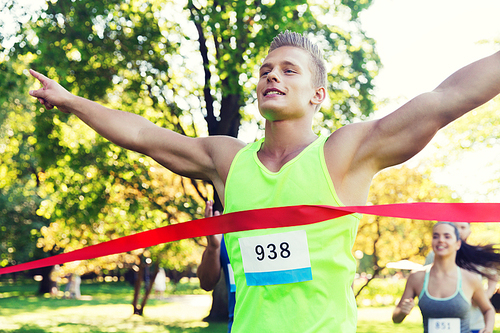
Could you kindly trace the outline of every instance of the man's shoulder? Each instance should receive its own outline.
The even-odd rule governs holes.
[[[376,126],[377,122],[376,120],[371,120],[369,121],[361,121],[347,124],[340,127],[330,134],[330,138],[334,138],[343,136],[347,136],[364,135],[374,127],[372,126]]]
[[[199,139],[205,140],[208,142],[216,142],[221,143],[227,145],[234,145],[243,147],[244,146],[248,144],[239,139],[228,135],[211,135],[209,136],[203,137],[199,137]]]
[[[325,151],[335,151],[335,155],[340,154],[348,158],[348,156],[353,156],[360,152],[363,146],[365,146],[368,142],[366,141],[370,134],[373,130],[376,122],[372,121],[363,121],[365,122],[352,123],[339,128],[329,135],[328,139],[325,144]]]
[[[204,143],[204,144],[213,155],[217,154],[232,155],[234,156],[237,152],[246,146],[247,144],[241,140],[230,136],[222,135],[216,135],[200,138]]]

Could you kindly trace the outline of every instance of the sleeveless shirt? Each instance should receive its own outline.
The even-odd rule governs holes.
[[[465,296],[462,289],[462,282],[461,269],[457,265],[457,287],[455,293],[449,297],[443,298],[436,298],[430,295],[428,291],[428,283],[430,271],[430,268],[427,269],[425,275],[423,288],[419,296],[418,304],[422,314],[423,319],[424,333],[429,332],[429,318],[460,318],[460,329],[461,333],[469,333],[469,311],[471,306],[471,302]]]
[[[356,305],[351,286],[355,273],[356,263],[351,253],[361,214],[352,214],[335,219],[304,226],[246,231],[226,234],[224,238],[235,277],[236,289],[236,302],[232,332],[287,332],[329,332],[355,333],[356,329]],[[324,157],[324,147],[327,137],[319,137],[292,160],[288,162],[277,172],[271,172],[261,163],[257,155],[264,140],[249,144],[237,153],[231,165],[226,184],[224,213],[253,209],[307,204],[320,205],[342,206],[329,175]],[[257,227],[260,221],[254,221]]]

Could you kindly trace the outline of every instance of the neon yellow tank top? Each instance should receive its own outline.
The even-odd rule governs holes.
[[[226,248],[234,271],[236,287],[236,305],[232,332],[287,332],[332,332],[355,333],[357,320],[356,305],[351,287],[356,267],[352,249],[361,215],[353,214],[339,218],[305,226],[238,232],[225,235]],[[247,145],[234,157],[227,179],[225,194],[225,213],[253,209],[306,204],[317,205],[343,206],[337,196],[326,166],[323,148],[328,137],[321,136],[306,148],[296,157],[284,165],[278,173],[270,172],[260,161],[256,155],[264,140]]]

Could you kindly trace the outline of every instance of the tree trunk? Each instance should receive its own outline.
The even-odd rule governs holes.
[[[200,49],[204,67],[204,94],[206,113],[205,119],[207,123],[209,135],[225,135],[237,137],[241,121],[241,117],[240,112],[242,97],[239,93],[227,94],[222,97],[219,117],[215,116],[214,104],[215,99],[211,91],[212,87],[211,82],[210,62],[208,54],[207,40],[205,37],[202,25],[197,17],[202,17],[196,7],[191,3],[189,7],[192,21],[194,22],[198,33]],[[209,316],[204,320],[209,321],[215,321],[228,320],[228,298],[224,275],[221,273],[221,278],[212,292],[213,297],[213,301]],[[223,211],[223,207],[214,186],[214,210]],[[223,91],[231,91],[227,89],[231,84],[228,79],[222,80]],[[217,44],[217,37],[215,39]]]
[[[46,267],[43,267],[39,269],[40,275],[42,276],[42,280],[40,282],[39,287],[38,294],[42,295],[47,293],[51,293],[56,286],[56,284],[51,278],[51,274],[53,270],[54,266],[50,266]]]

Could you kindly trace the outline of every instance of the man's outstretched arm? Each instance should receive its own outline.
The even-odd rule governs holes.
[[[404,162],[419,152],[431,140],[438,130],[470,111],[492,99],[500,93],[500,51],[491,56],[481,59],[458,70],[445,80],[433,91],[419,95],[386,117],[363,125],[358,142],[363,142],[357,151],[356,162],[372,162],[373,171],[376,172],[384,168]]]
[[[195,178],[209,179],[217,183],[221,172],[225,165],[229,166],[232,157],[231,153],[241,148],[244,143],[228,137],[190,138],[157,126],[143,117],[132,113],[111,109],[84,98],[73,95],[56,82],[33,70],[29,70],[31,74],[44,86],[40,89],[30,91],[30,95],[37,98],[48,109],[55,107],[66,113],[73,113],[101,135],[114,143],[127,149],[133,150],[150,156],[169,169],[178,174]]]

